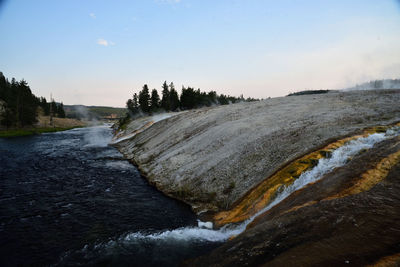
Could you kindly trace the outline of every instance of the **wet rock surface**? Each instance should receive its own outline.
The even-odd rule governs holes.
[[[286,164],[301,156],[338,138],[356,133],[365,127],[390,124],[400,119],[400,90],[382,90],[378,91],[341,92],[318,95],[309,95],[268,99],[260,102],[244,103],[190,111],[156,122],[146,129],[142,129],[147,122],[133,122],[126,134],[137,133],[116,144],[125,157],[132,160],[151,183],[168,195],[190,204],[196,212],[207,211],[219,211],[229,209],[249,191]]]
[[[389,263],[394,265],[399,263],[400,241],[400,165],[398,155],[400,151],[400,138],[392,138],[378,144],[371,149],[354,157],[347,165],[341,167],[326,175],[319,181],[295,192],[283,201],[259,217],[249,225],[246,231],[215,250],[209,255],[191,261],[185,262],[189,266],[256,266],[260,265],[271,266],[337,266],[349,264],[355,266],[377,263]],[[360,179],[369,178],[364,175],[378,166],[393,155],[397,155],[387,173],[371,188],[361,192],[354,191],[353,195],[349,189],[360,183]]]

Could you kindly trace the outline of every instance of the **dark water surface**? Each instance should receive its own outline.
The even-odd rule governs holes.
[[[210,242],[193,238],[198,232],[190,227],[197,225],[195,216],[186,205],[166,197],[149,185],[140,175],[136,168],[126,161],[116,149],[107,145],[111,137],[111,130],[105,126],[76,129],[63,132],[0,140],[0,266],[35,265],[59,265],[63,266],[90,265],[135,266],[168,266],[178,264],[181,260],[202,254],[217,246],[219,242]],[[166,231],[182,227],[187,227],[181,231]],[[184,237],[189,230],[190,237]]]

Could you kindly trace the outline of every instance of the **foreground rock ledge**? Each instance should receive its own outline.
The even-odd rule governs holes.
[[[354,134],[366,127],[390,124],[400,120],[400,90],[337,92],[320,95],[309,95],[275,98],[262,101],[188,111],[160,121],[145,129],[141,129],[146,123],[132,122],[126,134],[139,130],[136,135],[116,145],[123,154],[137,164],[139,168],[149,181],[166,194],[190,204],[196,212],[225,210],[230,208],[250,190],[286,164],[301,156],[343,136]]]
[[[323,179],[296,192],[268,211],[257,218],[246,231],[215,250],[209,255],[185,262],[187,266],[339,266],[350,264],[352,266],[364,266],[368,264],[376,264],[380,266],[400,266],[400,211],[399,207],[400,199],[400,138],[393,138],[378,144],[373,148],[357,156],[346,165],[324,176]]]

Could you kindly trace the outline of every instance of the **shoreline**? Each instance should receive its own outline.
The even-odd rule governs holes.
[[[54,117],[52,123],[50,123],[50,116],[43,116],[39,115],[37,119],[37,123],[33,125],[22,127],[0,128],[0,137],[7,138],[17,137],[22,136],[36,135],[38,134],[56,132],[68,130],[76,128],[79,128],[88,126],[88,123],[79,120],[67,118],[60,118]]]
[[[44,133],[48,133],[64,131],[69,130],[76,128],[82,128],[87,126],[73,126],[71,127],[50,127],[30,128],[17,128],[4,130],[0,130],[0,138],[9,138],[26,136],[37,135]]]

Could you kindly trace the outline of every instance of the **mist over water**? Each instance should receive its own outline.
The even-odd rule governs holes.
[[[112,138],[112,134],[110,131],[106,131],[105,132],[104,127],[110,127],[110,125],[106,125],[102,126],[94,126],[86,128],[85,131],[84,137],[85,147],[107,147]]]

